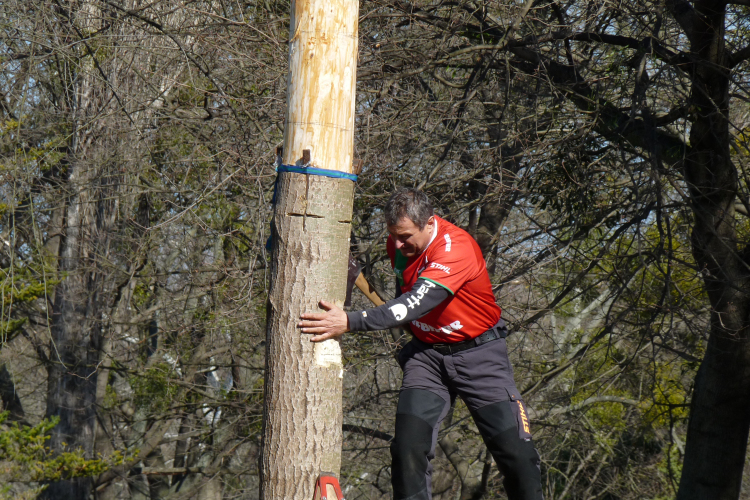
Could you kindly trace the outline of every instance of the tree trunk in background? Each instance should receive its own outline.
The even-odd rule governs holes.
[[[353,202],[353,184],[350,180],[283,172],[279,177],[274,220],[274,245],[268,313],[263,446],[261,465],[261,499],[311,499],[316,476],[323,472],[339,473],[341,462],[342,426],[342,366],[339,342],[335,340],[314,344],[295,327],[302,312],[317,310],[320,299],[330,300],[341,306],[345,298],[350,231]],[[309,163],[303,159],[303,150],[310,150],[309,166],[350,173],[352,169],[357,40],[358,2],[351,0],[299,0],[292,3],[290,34],[290,71],[288,81],[288,102],[282,163],[301,166]]]
[[[747,251],[744,256],[738,253],[738,236],[735,224],[734,205],[738,189],[737,171],[730,156],[729,111],[729,70],[724,37],[725,5],[705,1],[695,3],[696,26],[691,36],[692,53],[696,57],[690,108],[695,110],[690,136],[691,153],[685,158],[685,175],[690,189],[695,224],[692,237],[693,255],[703,275],[706,291],[712,306],[710,334],[705,355],[697,375],[688,428],[685,456],[678,496],[679,500],[705,499],[732,500],[739,498],[750,425],[750,339],[748,333],[750,304]]]
[[[107,250],[110,239],[110,228],[118,209],[110,191],[117,183],[107,166],[110,162],[106,147],[101,141],[106,137],[104,119],[94,119],[101,111],[100,107],[108,101],[88,47],[81,43],[73,85],[74,90],[66,104],[71,119],[72,131],[65,161],[68,171],[58,258],[58,275],[62,280],[55,290],[51,315],[50,365],[48,371],[47,417],[59,417],[60,422],[51,432],[49,447],[56,453],[83,449],[87,458],[92,459],[96,428],[96,394],[99,358],[102,336],[102,317],[106,271],[102,271],[98,263]],[[83,500],[89,498],[92,488],[92,477],[52,482],[40,497],[50,499]],[[94,32],[101,26],[101,14],[97,2],[87,1],[68,12],[75,31],[82,34]]]

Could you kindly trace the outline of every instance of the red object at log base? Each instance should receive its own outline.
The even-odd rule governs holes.
[[[345,500],[337,478],[333,473],[321,473],[316,482],[313,500]]]

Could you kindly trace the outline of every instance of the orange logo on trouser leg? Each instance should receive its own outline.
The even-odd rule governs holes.
[[[530,428],[527,416],[523,405],[521,401],[519,400],[516,401],[518,405],[522,423],[523,429],[527,434],[530,434]]]

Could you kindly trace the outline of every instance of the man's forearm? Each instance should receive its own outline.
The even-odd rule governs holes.
[[[409,323],[420,318],[430,312],[442,302],[451,296],[448,290],[430,281],[419,279],[415,282],[413,289],[378,307],[362,311],[348,312],[349,331],[367,331],[388,329]]]

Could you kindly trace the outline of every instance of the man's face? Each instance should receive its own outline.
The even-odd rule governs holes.
[[[418,255],[423,252],[429,243],[433,233],[435,222],[434,215],[428,219],[424,228],[421,229],[407,217],[402,217],[397,224],[388,226],[388,231],[395,243],[396,249],[400,250],[403,255],[408,258]]]

